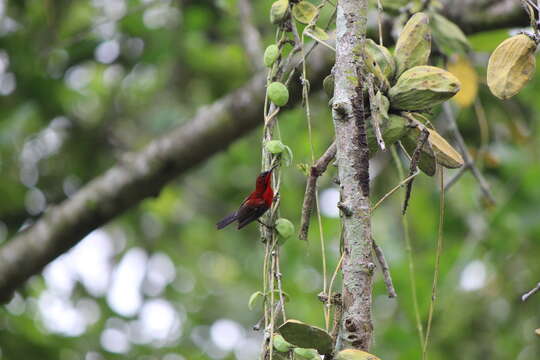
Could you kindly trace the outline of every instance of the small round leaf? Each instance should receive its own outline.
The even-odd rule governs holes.
[[[268,67],[272,67],[272,66],[277,59],[279,55],[279,49],[277,45],[275,44],[270,44],[266,49],[264,53],[263,60],[264,64]]]
[[[281,236],[286,239],[293,235],[295,232],[294,226],[292,222],[287,219],[283,218],[279,218],[276,222],[276,229],[280,236]]]
[[[298,359],[299,358],[303,360],[318,360],[321,358],[317,351],[314,349],[298,348],[294,348],[294,352]]]
[[[289,97],[289,93],[287,87],[283,83],[279,82],[273,82],[268,86],[267,91],[268,96],[271,101],[277,106],[281,107],[287,104]]]
[[[299,22],[305,24],[309,24],[318,14],[318,10],[316,6],[311,3],[307,1],[302,1],[298,3],[293,7],[292,13],[295,19]]]
[[[294,345],[293,345],[288,342],[279,334],[274,334],[273,339],[273,345],[276,350],[280,352],[287,352],[294,348]]]
[[[286,146],[279,140],[270,140],[272,141],[268,141],[265,146],[267,150],[273,154],[279,154],[283,152],[286,148]]]

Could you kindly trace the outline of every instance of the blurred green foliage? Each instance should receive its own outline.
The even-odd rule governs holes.
[[[119,160],[125,152],[139,150],[152,139],[189,120],[198,108],[242,85],[251,75],[241,41],[236,1],[28,0],[0,2],[4,11],[0,20],[0,198],[0,241],[4,241],[43,212],[44,208],[58,203]],[[250,312],[247,305],[251,294],[261,289],[263,248],[255,224],[238,233],[233,228],[216,232],[214,222],[235,208],[251,188],[259,168],[260,130],[255,131],[197,169],[168,185],[156,199],[150,199],[107,225],[101,243],[94,234],[83,241],[85,254],[105,257],[102,263],[89,263],[80,268],[65,256],[23,287],[10,304],[0,309],[0,359],[96,360],[101,359],[255,359],[262,336],[251,329],[261,316],[260,300]],[[497,206],[485,209],[475,180],[468,172],[447,194],[443,255],[430,352],[430,359],[537,359],[540,350],[538,296],[522,304],[520,296],[540,280],[540,204],[539,114],[540,79],[536,77],[514,100],[499,102],[481,85],[479,100],[489,122],[489,145],[480,161],[497,199]],[[399,298],[388,299],[379,273],[374,294],[375,343],[372,352],[384,360],[419,359],[421,352],[415,325],[407,261],[400,218],[401,196],[394,195],[373,214],[374,236],[387,254]],[[324,327],[322,305],[316,297],[322,287],[322,270],[317,219],[313,218],[309,244],[290,238],[282,248],[283,285],[290,298],[286,308],[287,316]],[[422,319],[425,324],[430,299],[438,219],[437,180],[421,175],[416,181],[408,213]],[[282,170],[281,215],[298,225],[306,177],[295,165],[310,162],[310,147],[303,109],[296,108],[279,115],[282,141],[294,150],[294,164]],[[312,94],[313,148],[320,155],[331,141],[333,129],[326,97],[320,92]],[[373,199],[378,199],[399,181],[390,156],[384,153],[373,159]],[[480,78],[484,80],[487,55],[509,32],[503,30],[471,36]],[[340,220],[322,215],[329,277],[338,261]],[[481,135],[473,108],[459,110],[459,126],[471,149],[478,153]],[[267,46],[273,42],[273,29],[268,20],[269,0],[253,2],[255,20]],[[137,258],[142,267],[128,268],[125,284],[118,274],[128,258]],[[320,179],[321,190],[335,189],[333,168]],[[437,120],[436,127],[450,139],[444,120]],[[123,285],[126,293],[112,294],[113,287]],[[129,278],[142,270],[140,281]],[[96,291],[92,281],[105,283]],[[138,299],[131,312],[124,309]]]

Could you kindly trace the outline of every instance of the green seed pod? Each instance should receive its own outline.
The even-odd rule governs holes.
[[[380,127],[383,139],[387,147],[388,147],[400,140],[407,132],[409,130],[408,125],[408,120],[401,116],[393,114],[390,114],[388,118],[383,120],[382,124],[380,124]],[[370,124],[372,123],[368,119],[367,136],[368,145],[370,152],[370,156],[376,153],[379,148],[374,131]]]
[[[272,4],[270,12],[270,20],[272,24],[279,24],[285,20],[286,16],[288,10],[289,2],[288,0],[277,0]]]
[[[381,71],[384,76],[388,81],[392,81],[395,73],[396,68],[396,64],[394,59],[390,52],[386,47],[378,45],[374,41],[370,39],[366,39],[366,52],[370,54],[372,59],[378,64]]]
[[[283,152],[286,148],[284,144],[279,140],[269,140],[265,145],[266,148],[270,153],[275,154],[279,154]]]
[[[326,94],[329,98],[333,97],[334,93],[334,78],[332,74],[326,76],[323,81],[323,87]]]
[[[316,350],[315,349],[295,348],[294,350],[294,354],[298,357],[303,360],[320,360],[320,356]]]
[[[535,71],[536,61],[534,54],[537,46],[535,42],[525,34],[520,34],[505,40],[497,47],[490,57],[487,69],[487,83],[492,93],[499,98],[503,100],[510,98],[518,93],[523,87],[532,77]]]
[[[399,78],[396,84],[389,90],[388,95],[390,102],[392,108],[404,110],[423,110],[431,108],[447,100],[456,94],[460,89],[460,82],[456,77],[447,71],[433,66],[416,66],[403,73]]]
[[[279,334],[274,334],[273,339],[273,345],[276,350],[280,352],[287,352],[294,348],[294,345],[293,345],[288,342]]]
[[[432,31],[432,37],[439,50],[445,55],[449,56],[456,52],[464,54],[470,50],[471,46],[466,36],[463,32],[457,25],[438,13],[430,13],[430,27]]]
[[[279,218],[276,222],[276,229],[279,235],[285,239],[286,239],[293,235],[295,231],[293,223],[287,219],[283,218]]]
[[[268,67],[272,67],[272,66],[279,56],[279,49],[277,45],[275,44],[270,44],[266,49],[264,53],[263,60],[264,64]]]
[[[360,350],[354,349],[345,349],[347,350],[343,350],[337,354],[334,358],[334,360],[379,360],[381,359],[376,356],[371,354]]]
[[[404,27],[397,41],[395,51],[395,57],[397,69],[396,72],[396,77],[398,77],[405,71],[413,67],[427,64],[431,49],[431,33],[429,25],[429,17],[422,12],[418,12],[411,17]]]
[[[287,87],[283,83],[279,82],[274,82],[268,85],[267,92],[268,96],[271,101],[277,106],[281,107],[287,104],[289,97],[289,93]]]

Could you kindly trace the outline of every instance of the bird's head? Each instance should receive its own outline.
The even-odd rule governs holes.
[[[260,174],[257,179],[257,184],[256,182],[257,187],[265,187],[269,185],[270,184],[272,171],[279,165],[277,164],[273,166],[268,170],[260,173]]]

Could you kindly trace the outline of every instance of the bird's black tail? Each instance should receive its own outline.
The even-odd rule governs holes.
[[[237,212],[235,212],[225,217],[216,224],[217,229],[221,229],[225,227],[233,222],[237,220],[238,214],[237,216]]]

